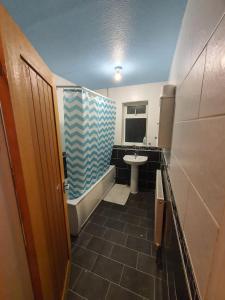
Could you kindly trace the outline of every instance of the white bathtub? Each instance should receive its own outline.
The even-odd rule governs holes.
[[[88,190],[84,194],[78,198],[71,200],[67,200],[68,206],[68,212],[70,228],[70,233],[73,235],[77,235],[92,213],[99,203],[104,197],[114,184],[115,182],[115,174],[116,170],[115,166],[111,165],[104,175]]]

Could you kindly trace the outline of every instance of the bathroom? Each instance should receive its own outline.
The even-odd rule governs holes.
[[[224,177],[225,145],[224,132],[225,124],[224,71],[225,39],[225,2],[218,0],[120,1],[115,0],[53,1],[3,0],[0,6],[0,210],[1,245],[0,299],[9,300],[80,300],[84,299],[97,300],[224,300],[225,262],[225,190]]]

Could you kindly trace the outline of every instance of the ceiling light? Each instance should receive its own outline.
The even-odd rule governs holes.
[[[122,78],[122,67],[121,66],[117,66],[116,68],[115,66],[115,73],[114,77],[115,81],[120,81]]]

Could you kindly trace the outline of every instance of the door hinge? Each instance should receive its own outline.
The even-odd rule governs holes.
[[[69,192],[69,185],[65,180],[63,183],[63,188],[65,194],[68,190]]]

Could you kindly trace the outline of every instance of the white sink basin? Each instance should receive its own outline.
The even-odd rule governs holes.
[[[138,156],[132,155],[125,155],[123,158],[124,162],[130,165],[142,165],[146,163],[148,159],[148,157],[146,156],[140,156],[136,155]]]
[[[148,158],[147,156],[131,155],[125,155],[123,158],[124,162],[129,165],[131,165],[131,172],[130,187],[130,191],[133,195],[134,194],[138,193],[138,172],[139,166],[144,164],[147,162]]]

